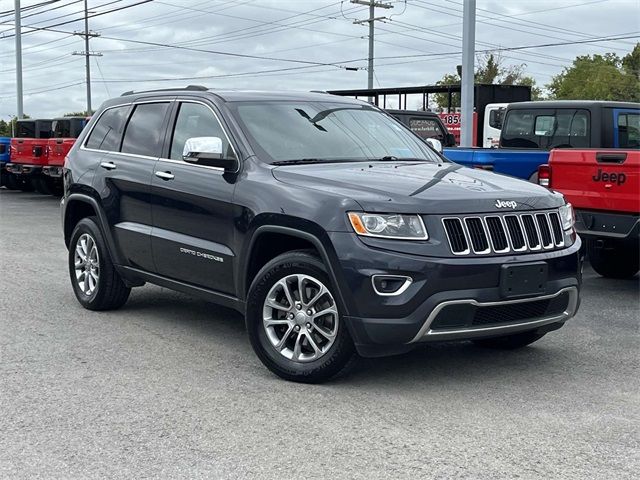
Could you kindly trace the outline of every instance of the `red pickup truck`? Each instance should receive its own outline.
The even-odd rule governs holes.
[[[588,256],[592,266],[597,273],[605,277],[618,278],[628,278],[636,275],[640,266],[640,150],[602,149],[568,150],[552,150],[548,165],[542,165],[539,170],[539,184],[564,194],[566,198],[574,207],[576,214],[576,228],[579,234],[586,242]]]

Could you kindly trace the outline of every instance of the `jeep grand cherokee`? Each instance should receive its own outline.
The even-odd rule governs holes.
[[[91,310],[115,309],[125,304],[131,288],[148,282],[202,297],[244,313],[250,342],[261,361],[279,376],[294,381],[321,382],[338,373],[356,353],[366,357],[400,353],[424,342],[463,340],[494,348],[521,348],[560,327],[578,310],[581,275],[580,241],[574,230],[572,209],[562,196],[530,183],[451,163],[399,122],[367,103],[321,93],[296,93],[213,91],[202,87],[130,93],[104,103],[69,153],[65,166],[62,212],[71,283],[79,303]]]

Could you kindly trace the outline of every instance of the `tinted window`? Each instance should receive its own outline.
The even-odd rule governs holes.
[[[159,157],[161,153],[163,134],[162,127],[169,104],[167,103],[151,103],[147,104],[140,104],[136,106],[130,118],[125,131],[121,151],[125,153],[155,157]]]
[[[619,115],[617,123],[618,137],[618,148],[636,148],[640,147],[640,113],[625,113]]]
[[[226,154],[226,158],[234,158],[235,156],[227,138],[219,122],[211,110],[207,107],[201,104],[191,103],[182,103],[179,108],[179,112],[176,121],[172,139],[170,159],[182,160],[184,145],[187,139],[195,137],[217,137],[222,140],[223,150]]]
[[[54,138],[67,138],[71,137],[71,120],[57,120],[53,122],[53,128]]]
[[[490,127],[497,129],[501,129],[502,125],[505,108],[495,109],[490,111],[489,116],[489,123]]]
[[[124,125],[129,107],[127,106],[113,108],[105,111],[99,119],[91,132],[86,144],[86,148],[114,151],[118,151],[120,142],[122,126]]]
[[[35,120],[30,122],[17,122],[16,130],[16,138],[35,138]]]
[[[433,119],[411,118],[409,122],[409,126],[412,131],[422,138],[434,138],[444,142],[444,133],[442,129],[437,121]]]
[[[507,117],[503,131],[502,146],[513,148],[535,148],[548,149],[560,147],[586,148],[590,146],[590,133],[589,114],[588,110],[566,109],[556,110],[512,110]]]

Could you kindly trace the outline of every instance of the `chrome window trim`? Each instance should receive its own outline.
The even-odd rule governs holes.
[[[375,274],[371,276],[371,281],[373,289],[376,294],[380,296],[398,296],[405,292],[410,286],[413,282],[412,278],[408,276],[402,275]],[[396,291],[391,293],[387,293],[379,292],[376,287],[375,282],[376,277],[395,278],[404,279],[405,281],[401,287]]]
[[[498,253],[507,253],[511,251],[511,247],[508,230],[507,232],[506,225],[502,217],[497,215],[488,215],[481,218],[485,224],[490,246],[493,252]],[[488,226],[487,219],[496,217],[499,221],[505,236],[507,247],[501,250],[497,250],[494,244],[492,235],[490,234],[490,230]]]
[[[452,254],[458,256],[467,255],[471,252],[470,247],[470,243],[467,239],[465,230],[464,225],[462,221],[459,217],[442,217],[441,222],[446,236],[449,243],[449,247],[452,252]],[[461,252],[453,252],[451,239],[445,224],[445,220],[451,220],[459,222],[461,226],[465,240],[467,244],[467,249]]]
[[[171,98],[173,99],[157,99],[123,103],[106,107],[100,114],[91,127],[79,148],[81,150],[99,153],[112,154],[143,159],[148,159],[185,165],[213,170],[213,171],[224,172],[224,168],[203,165],[199,165],[179,160],[162,157],[155,157],[116,151],[88,148],[86,144],[99,120],[107,111],[116,108],[127,106],[134,106],[139,104],[158,103],[194,103],[203,105],[211,111],[218,122],[238,161],[238,169],[234,172],[229,173],[238,173],[240,169],[240,160],[236,149],[231,141],[224,125],[220,120],[220,118],[212,107],[203,101],[188,99]],[[172,136],[173,134],[174,125],[170,127]]]
[[[180,103],[191,103],[203,105],[211,111],[219,124],[226,139],[232,149],[238,164],[236,171],[228,173],[238,173],[240,170],[240,163],[241,163],[239,155],[230,138],[224,124],[214,109],[207,103],[199,100],[191,99],[185,99],[177,98],[173,101]],[[160,158],[160,160],[167,161],[176,162],[192,166],[203,168],[207,168],[218,171],[225,172],[224,168],[201,165],[194,163],[187,162],[183,160],[179,160],[167,158]],[[171,142],[173,141],[173,134],[175,126],[175,122],[174,125],[170,126],[171,132]],[[175,120],[177,121],[179,110],[178,111]],[[172,149],[170,144],[168,149]]]
[[[482,220],[482,217],[476,216],[472,216],[468,217],[463,217],[462,221],[464,229],[466,232],[468,243],[472,250],[474,254],[481,255],[485,255],[491,253],[491,245],[488,233]],[[471,219],[478,219],[486,237],[487,241],[487,249],[482,251],[476,251],[468,228],[467,221]]]
[[[563,320],[568,320],[576,314],[578,300],[578,290],[576,286],[563,288],[554,294],[520,299],[489,302],[479,302],[474,299],[465,299],[446,301],[439,304],[433,309],[418,332],[409,343],[410,344],[422,341],[477,337],[494,335],[497,333],[506,335],[513,332],[522,331]],[[529,321],[521,321],[504,325],[482,326],[471,328],[465,327],[456,329],[440,330],[435,331],[430,328],[437,315],[446,307],[451,305],[466,304],[482,307],[505,305],[522,303],[555,298],[567,292],[571,295],[566,309],[561,314],[548,317],[533,318]]]

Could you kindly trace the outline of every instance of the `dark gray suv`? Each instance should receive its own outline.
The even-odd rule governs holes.
[[[366,357],[402,353],[421,343],[445,340],[471,340],[486,347],[519,348],[560,327],[578,310],[581,275],[580,240],[574,231],[572,209],[559,194],[530,183],[452,164],[399,122],[370,104],[328,94],[215,91],[200,87],[182,89],[129,93],[105,103],[91,120],[69,154],[65,164],[62,214],[72,288],[82,306],[94,310],[116,309],[125,303],[131,288],[149,282],[205,298],[244,313],[252,347],[266,366],[284,379],[308,382],[324,381],[342,370],[356,352]]]

